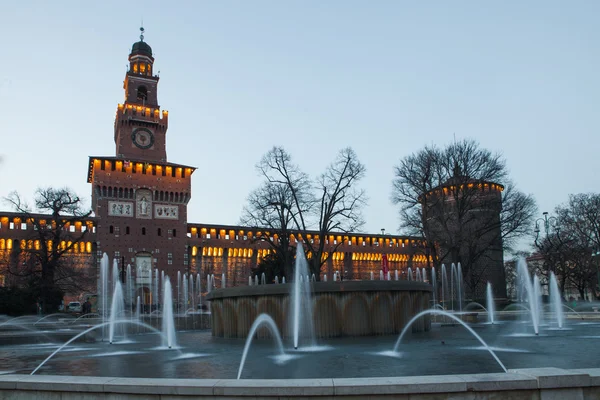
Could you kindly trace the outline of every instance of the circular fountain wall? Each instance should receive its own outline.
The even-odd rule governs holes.
[[[341,282],[311,282],[313,321],[315,337],[320,338],[348,336],[381,335],[399,333],[413,316],[429,308],[431,285],[415,281],[345,281]],[[292,290],[292,284],[272,284],[264,285],[215,289],[208,297],[211,302],[211,324],[213,336],[231,338],[246,338],[252,324],[258,315],[265,313],[272,317],[283,336],[291,336],[291,315],[290,294]],[[430,327],[430,319],[426,317],[413,325],[413,332],[429,331]],[[268,330],[258,332],[258,336],[268,336]]]

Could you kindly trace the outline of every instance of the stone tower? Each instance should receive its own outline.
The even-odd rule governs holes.
[[[441,262],[447,266],[449,277],[451,264],[460,262],[463,270],[463,285],[466,299],[480,300],[485,298],[487,282],[491,282],[495,298],[506,298],[506,281],[503,260],[503,244],[501,232],[500,214],[502,210],[502,192],[505,188],[497,183],[474,179],[462,174],[460,168],[456,167],[452,178],[420,197],[422,208],[424,225],[429,237],[433,239]]]
[[[150,279],[150,273],[157,269],[174,279],[178,271],[186,272],[189,266],[187,243],[187,204],[191,197],[191,176],[196,168],[168,162],[166,154],[166,136],[168,125],[168,112],[159,108],[157,92],[159,77],[153,73],[155,60],[150,46],[145,42],[142,28],[139,42],[134,43],[129,58],[129,68],[124,79],[125,102],[118,105],[114,126],[115,156],[93,156],[89,158],[88,182],[92,184],[92,208],[98,220],[97,229],[97,254],[107,253],[111,260],[117,259],[120,269],[130,264],[136,285],[136,296],[141,295],[145,304],[155,303],[156,299]]]

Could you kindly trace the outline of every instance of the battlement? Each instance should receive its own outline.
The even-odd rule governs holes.
[[[168,111],[153,107],[145,107],[137,105],[127,104],[118,104],[118,108],[116,114],[116,119],[119,120],[127,119],[150,123],[166,125],[168,124]]]

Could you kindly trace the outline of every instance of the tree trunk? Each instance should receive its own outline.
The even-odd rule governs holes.
[[[53,295],[54,285],[54,270],[53,266],[46,265],[42,267],[41,297],[40,301],[41,305],[41,310],[43,314],[48,314],[56,311],[52,309],[53,305]]]

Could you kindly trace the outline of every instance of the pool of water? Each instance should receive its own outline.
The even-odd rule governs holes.
[[[279,357],[273,340],[255,340],[248,355],[242,377],[261,379],[365,377],[400,376],[502,372],[502,368],[479,342],[461,326],[432,324],[432,331],[406,335],[397,353],[391,353],[398,336],[383,336],[321,340],[318,347],[294,350],[290,340],[284,339],[286,350],[292,357]],[[36,374],[131,377],[194,378],[236,378],[245,341],[238,339],[214,339],[208,331],[178,332],[178,349],[162,349],[160,336],[156,334],[130,335],[126,341],[113,343],[98,341],[94,343],[72,343],[47,362]],[[507,368],[551,367],[568,368],[600,368],[600,322],[571,322],[561,331],[550,326],[542,327],[539,337],[534,335],[529,325],[518,322],[507,322],[493,325],[477,324],[470,325],[488,344]],[[61,344],[51,342],[38,344],[6,345],[0,346],[0,373],[30,373]]]

